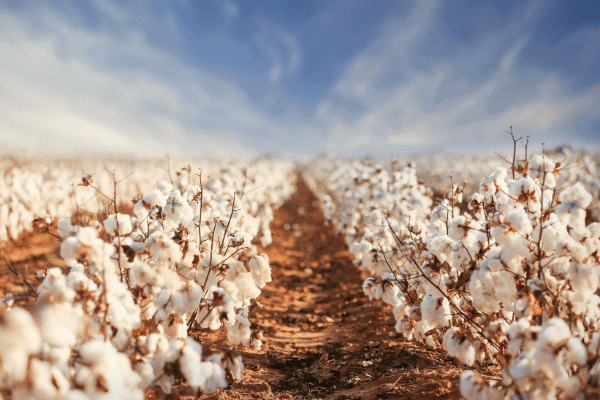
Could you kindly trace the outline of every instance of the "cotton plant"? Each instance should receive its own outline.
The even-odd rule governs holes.
[[[456,359],[469,366],[487,360],[501,365],[503,379],[487,383],[474,371],[465,372],[461,379],[461,393],[466,399],[511,398],[546,399],[569,398],[595,390],[600,369],[598,358],[599,279],[600,223],[586,224],[586,212],[594,198],[581,183],[559,188],[563,167],[545,155],[538,155],[528,159],[516,160],[511,171],[501,166],[480,182],[479,191],[467,200],[469,210],[457,208],[462,190],[454,185],[444,200],[424,212],[411,215],[409,221],[402,214],[387,213],[384,224],[372,217],[373,211],[385,203],[385,198],[378,191],[382,181],[375,168],[364,178],[359,171],[365,168],[355,161],[322,161],[306,173],[329,218],[350,243],[350,250],[365,270],[373,275],[365,280],[362,291],[372,299],[382,300],[393,307],[397,331],[406,338],[419,340],[431,346],[441,345]],[[374,241],[367,238],[382,225],[387,226],[390,237],[380,232]],[[365,191],[360,188],[362,178],[370,180]],[[377,223],[377,227],[368,227],[363,221]]]
[[[264,286],[272,280],[268,257],[259,253],[253,241],[262,239],[260,232],[273,213],[259,211],[279,206],[293,192],[292,163],[282,163],[277,173],[265,162],[258,162],[250,172],[231,173],[243,169],[234,166],[220,172],[234,177],[222,176],[192,186],[187,178],[174,182],[162,181],[145,194],[134,196],[133,216],[114,211],[102,220],[79,226],[67,218],[57,219],[46,216],[35,220],[40,230],[50,232],[62,240],[60,254],[71,270],[65,275],[58,267],[41,271],[34,315],[13,306],[7,294],[2,312],[16,317],[3,319],[8,325],[0,328],[15,336],[0,353],[0,365],[12,367],[0,370],[0,381],[3,388],[11,389],[14,398],[142,398],[149,387],[157,386],[169,394],[173,386],[184,380],[199,393],[211,393],[240,379],[243,368],[241,357],[232,347],[208,357],[202,355],[203,347],[193,338],[207,330],[226,329],[229,345],[261,348],[262,332],[250,328],[250,315]],[[81,181],[91,186],[94,180],[88,174]],[[20,346],[23,337],[31,344]]]

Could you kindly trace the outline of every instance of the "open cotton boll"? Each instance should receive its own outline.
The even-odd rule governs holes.
[[[78,228],[77,226],[73,226],[72,227],[70,218],[62,218],[57,220],[57,232],[62,239],[64,239],[77,233]]]
[[[452,247],[454,242],[449,236],[445,235],[439,235],[428,241],[428,249],[433,255],[437,257],[439,261],[443,263],[452,259]]]
[[[117,351],[110,343],[99,340],[92,340],[79,347],[80,363],[75,363],[75,381],[87,395],[93,398],[131,399],[144,399],[144,394],[139,386],[141,380],[138,374],[132,370],[129,358],[124,354]]]
[[[506,389],[499,385],[495,385],[496,381],[490,382],[487,386],[483,379],[476,371],[464,371],[460,377],[460,394],[467,400],[505,400],[507,397]]]
[[[167,218],[172,221],[176,224],[182,224],[187,225],[192,219],[194,215],[194,211],[187,201],[183,199],[179,191],[171,192],[163,209]]]
[[[213,362],[223,368],[227,373],[226,377],[231,381],[236,381],[242,378],[241,374],[242,374],[244,367],[241,356],[232,350],[234,349],[230,347],[226,352],[214,354],[208,358],[208,362],[209,361]]]
[[[461,215],[462,216],[456,216],[452,221],[449,228],[449,234],[450,238],[456,241],[463,240],[469,232],[469,226],[471,222]]]
[[[182,260],[182,253],[180,248],[166,233],[159,231],[154,231],[146,241],[146,247],[151,254],[157,257],[160,261],[176,263]]]
[[[516,300],[517,290],[515,281],[512,277],[511,273],[502,269],[496,269],[494,264],[498,263],[497,259],[488,259],[482,261],[480,269],[474,271],[469,282],[468,286],[472,296],[475,307],[481,312],[498,312],[500,309],[499,301],[503,303],[507,310],[511,311]],[[496,261],[492,263],[492,260]]]
[[[440,326],[445,326],[449,324],[452,318],[452,316],[448,300],[444,297],[440,297],[430,290],[421,301],[421,311],[422,319],[429,322],[433,327]]]
[[[456,327],[452,327],[446,331],[443,337],[443,346],[447,349],[448,353],[451,357],[456,357],[461,362],[466,365],[471,366],[475,363],[477,352],[473,343],[469,338]]]
[[[40,332],[45,342],[54,347],[74,347],[76,343],[82,324],[76,313],[70,303],[59,303],[46,306],[38,310],[37,316]]]
[[[510,225],[510,227],[520,234],[520,235],[525,236],[532,232],[532,226],[528,216],[525,210],[521,208],[512,212],[506,217],[507,221]]]
[[[173,191],[173,185],[170,183],[164,180],[162,180],[159,184],[159,190],[165,195]]]
[[[38,329],[32,316],[26,311],[18,307],[8,309],[0,309],[0,345],[0,380],[11,384],[24,381],[26,376],[29,356],[40,351],[42,342]]]
[[[76,294],[74,290],[67,285],[67,281],[60,268],[56,267],[48,270],[43,282],[37,289],[38,296],[36,300],[36,304],[43,304],[45,305],[50,304],[71,303],[74,301]]]
[[[110,215],[107,219],[103,221],[104,227],[107,233],[111,236],[115,236],[117,233],[117,221],[119,227],[118,232],[120,236],[127,235],[131,233],[132,229],[131,217],[129,215],[118,213],[115,218],[115,215]]]
[[[250,346],[251,334],[250,323],[247,317],[236,313],[234,324],[228,324],[227,327],[228,339],[231,344],[236,345],[241,345],[245,347]]]
[[[155,189],[145,195],[142,199],[143,203],[151,207],[165,207],[167,200],[165,196],[160,189]]]
[[[267,283],[272,281],[271,273],[271,269],[269,263],[269,257],[265,254],[260,254],[252,257],[248,262],[248,266],[253,279],[255,283],[258,288],[263,288]]]
[[[555,163],[550,159],[544,155],[537,155],[532,157],[529,162],[530,174],[533,179],[539,180],[540,184],[544,181],[544,187],[552,189],[556,186],[556,181],[555,177],[553,173],[555,169]]]

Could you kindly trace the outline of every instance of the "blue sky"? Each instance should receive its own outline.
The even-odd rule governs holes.
[[[93,0],[88,2],[59,0],[42,5],[39,1],[0,2],[0,148],[9,153],[27,150],[37,153],[65,155],[90,152],[136,154],[141,157],[160,157],[167,153],[189,157],[249,158],[268,151],[304,160],[322,152],[344,156],[406,154],[444,150],[469,153],[501,150],[511,146],[506,131],[511,124],[518,135],[529,135],[533,148],[567,143],[597,148],[600,142],[600,1],[374,1],[352,0],[305,1],[299,0],[245,1],[223,0],[133,1]]]

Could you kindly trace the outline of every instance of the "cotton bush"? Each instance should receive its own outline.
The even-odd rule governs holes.
[[[502,379],[487,384],[474,370],[462,374],[460,388],[465,399],[543,399],[572,398],[587,391],[587,382],[596,382],[600,365],[598,354],[600,299],[598,295],[600,263],[599,223],[586,224],[587,211],[594,198],[581,182],[559,188],[562,168],[546,155],[541,154],[515,162],[514,174],[501,166],[480,182],[479,190],[468,198],[469,210],[460,210],[462,190],[456,185],[436,207],[427,195],[431,191],[418,184],[413,166],[398,167],[398,163],[389,164],[387,169],[370,161],[320,159],[305,171],[306,179],[319,198],[326,217],[345,238],[361,269],[372,275],[363,283],[363,292],[373,300],[380,299],[393,307],[397,331],[408,339],[445,347],[450,355],[468,366],[487,360],[502,366]],[[400,176],[405,185],[391,185]]]

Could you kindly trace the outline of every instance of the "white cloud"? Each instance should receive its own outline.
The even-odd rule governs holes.
[[[119,22],[123,22],[128,19],[128,15],[125,10],[122,9],[113,4],[112,0],[92,0],[95,6],[105,14],[112,19]]]
[[[120,34],[81,30],[55,13],[44,10],[43,14],[26,18],[5,12],[0,14],[0,76],[0,106],[3,116],[0,122],[0,145],[34,147],[38,152],[63,153],[78,149],[107,152],[119,151],[146,157],[168,153],[197,157],[248,157],[263,151],[277,151],[294,133],[298,123],[288,124],[270,118],[253,103],[242,89],[224,77],[189,66],[172,54],[148,44],[142,31],[134,29]]]
[[[226,0],[222,2],[223,11],[227,19],[235,19],[239,17],[239,8],[236,3],[230,0]]]
[[[177,38],[179,37],[179,30],[178,26],[177,21],[174,14],[172,12],[168,12],[165,19],[165,24],[168,29],[168,30],[172,37]]]
[[[272,82],[276,82],[281,78],[282,74],[282,65],[278,55],[273,49],[267,49],[267,52],[271,58],[272,62],[272,64],[271,68],[269,72],[269,78]]]
[[[514,33],[503,38],[493,32],[457,48],[456,57],[436,58],[435,54],[427,54],[428,38],[442,33],[436,31],[437,2],[418,2],[408,18],[390,24],[367,48],[352,59],[330,92],[315,109],[315,116],[321,120],[327,132],[327,147],[333,151],[356,155],[371,151],[389,154],[399,151],[414,151],[418,148],[439,147],[461,151],[470,151],[474,148],[491,145],[503,146],[506,142],[505,131],[511,124],[520,136],[530,135],[531,143],[560,141],[560,132],[576,132],[580,118],[600,117],[600,109],[593,107],[600,102],[600,91],[598,86],[581,93],[568,94],[567,85],[558,75],[521,65],[519,58],[528,41],[527,29],[533,15],[516,13],[515,20],[508,24]],[[471,75],[467,72],[484,63],[493,65],[485,71]],[[525,9],[531,10],[533,6],[531,2]],[[352,143],[361,145],[353,149]],[[359,111],[349,111],[352,107]]]

